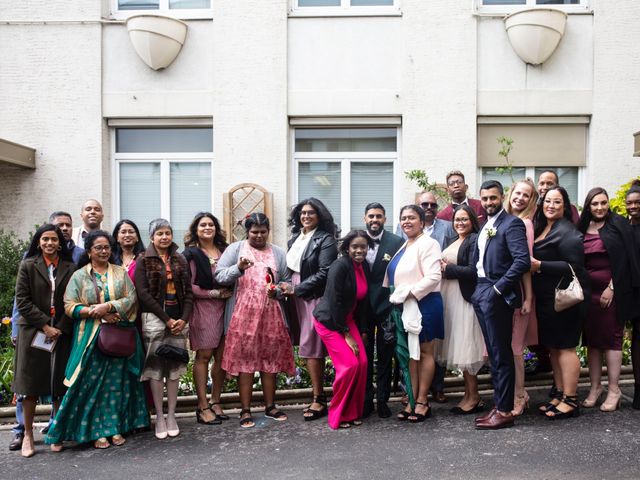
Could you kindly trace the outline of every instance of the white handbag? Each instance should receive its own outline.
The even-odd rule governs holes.
[[[571,265],[569,265],[573,278],[569,285],[564,289],[559,288],[562,281],[560,281],[555,289],[555,295],[554,308],[556,312],[560,312],[569,308],[583,301],[584,300],[584,296],[582,288],[574,271]]]

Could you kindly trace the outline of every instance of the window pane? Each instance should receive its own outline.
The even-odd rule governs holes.
[[[483,0],[483,5],[524,5],[526,4],[526,0]]]
[[[207,162],[185,163],[170,163],[170,193],[171,197],[170,216],[174,234],[174,242],[182,248],[183,244],[184,234],[195,214],[201,211],[210,211],[212,206],[211,197],[211,164]]]
[[[298,0],[298,7],[314,7],[321,6],[319,7],[328,6],[340,6],[341,0]]]
[[[341,219],[340,209],[341,207],[340,197],[341,193],[341,172],[340,163],[336,162],[302,162],[298,164],[298,201],[302,200],[309,197],[315,197],[321,200],[327,207],[333,215],[335,223],[340,225]]]
[[[536,4],[539,5],[578,5],[580,4],[580,0],[536,0]]]
[[[535,177],[534,181],[536,184],[539,177],[542,172],[549,169],[553,170],[557,173],[560,185],[566,189],[572,203],[579,204],[582,199],[578,199],[578,167],[552,168],[545,168],[541,167],[535,169]]]
[[[502,183],[502,184],[506,191],[512,184],[512,178],[517,181],[526,177],[526,168],[522,167],[514,167],[512,171],[512,175],[507,174],[509,173],[500,174],[492,167],[486,167],[482,169],[482,182],[489,180],[496,180]],[[472,193],[470,196],[474,196]]]
[[[210,9],[210,0],[169,0],[169,9]]]
[[[355,162],[351,164],[351,229],[364,229],[364,210],[367,204],[374,202],[379,202],[384,206],[387,212],[388,221],[385,227],[392,232],[393,222],[393,163]]]
[[[351,6],[393,6],[393,0],[351,0]]]
[[[295,129],[295,148],[296,152],[396,152],[397,129],[393,128],[353,128],[349,129]]]
[[[160,163],[120,163],[120,219],[129,219],[135,222],[139,229],[145,245],[148,245],[148,226],[150,221],[161,216],[160,191]]]
[[[154,153],[177,152],[213,152],[213,130],[210,126],[203,128],[120,128],[116,130],[116,153]]]
[[[118,0],[118,10],[157,10],[159,7],[159,0]]]

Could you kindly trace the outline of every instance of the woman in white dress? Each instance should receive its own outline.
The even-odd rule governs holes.
[[[444,303],[445,337],[439,350],[438,361],[449,368],[457,368],[463,371],[465,390],[464,396],[458,404],[449,411],[455,414],[471,414],[481,411],[484,407],[478,391],[477,374],[484,363],[484,342],[482,332],[470,300],[477,282],[477,273],[473,258],[476,247],[477,234],[480,229],[477,217],[472,209],[466,205],[461,205],[455,212],[453,219],[453,227],[458,236],[442,253],[442,277],[441,292]]]

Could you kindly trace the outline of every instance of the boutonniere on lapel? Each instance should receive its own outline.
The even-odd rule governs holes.
[[[496,236],[497,232],[497,229],[492,227],[488,228],[487,227],[486,234],[487,240],[488,240]]]
[[[385,262],[389,262],[391,260],[391,256],[387,253],[385,253],[382,258],[382,261]]]

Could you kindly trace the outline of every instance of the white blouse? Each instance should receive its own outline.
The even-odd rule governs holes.
[[[295,272],[300,273],[300,269],[302,256],[313,235],[317,229],[315,229],[305,234],[301,231],[299,236],[296,239],[288,251],[286,255],[287,267]]]

